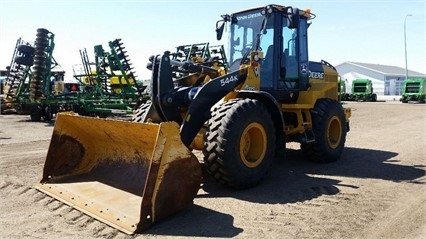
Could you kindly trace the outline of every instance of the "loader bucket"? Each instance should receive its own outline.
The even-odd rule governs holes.
[[[36,185],[37,189],[103,222],[128,234],[132,234],[146,229],[153,223],[174,213],[192,203],[200,187],[201,181],[201,166],[197,159],[181,141],[178,124],[174,122],[168,122],[157,124],[132,122],[93,118],[61,113],[57,117],[45,163],[41,182]]]

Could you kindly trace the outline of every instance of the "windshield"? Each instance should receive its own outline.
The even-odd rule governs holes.
[[[230,44],[230,61],[231,65],[234,61],[239,60],[248,52],[255,42],[256,36],[260,31],[262,27],[264,16],[261,15],[261,8],[256,10],[250,11],[242,13],[235,14],[231,17],[233,18],[231,25]],[[262,39],[260,45],[261,50],[265,51],[273,42],[273,37],[274,33],[273,28],[273,17],[269,17],[267,21],[267,26],[261,37]]]

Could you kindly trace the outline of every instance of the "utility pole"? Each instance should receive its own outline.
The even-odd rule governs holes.
[[[407,50],[406,33],[406,23],[407,17],[412,16],[411,14],[407,14],[405,17],[404,24],[404,38],[405,54],[405,80],[409,79],[408,78],[408,74],[407,57]]]

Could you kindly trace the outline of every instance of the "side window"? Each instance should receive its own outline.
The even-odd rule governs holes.
[[[245,36],[246,42],[243,44],[245,44],[244,48],[250,48],[252,46],[255,36],[254,38],[254,33],[252,28],[247,28],[246,33],[246,38]]]
[[[286,27],[284,27],[283,30],[283,47],[284,51],[286,54],[286,56],[295,56],[296,54],[296,38],[297,34],[296,29],[290,29]]]
[[[261,42],[260,46],[265,55],[269,46],[273,45],[274,35],[274,29],[272,28],[268,29],[267,28],[262,36],[261,41]]]
[[[261,88],[273,88],[274,81],[273,77],[274,77],[273,71],[274,67],[274,44],[273,46],[274,38],[274,28],[270,28],[265,30],[263,36],[262,34],[261,42],[260,46],[264,55],[264,58],[262,62],[261,75],[261,80],[260,84]]]
[[[301,63],[309,61],[308,60],[308,49],[307,32],[308,24],[305,19],[300,21],[299,35],[300,35],[299,39],[300,43],[299,44],[300,58],[299,60]]]
[[[290,79],[294,79],[298,78],[298,68],[297,43],[297,29],[290,29],[286,26],[286,22],[287,22],[286,18],[283,18],[283,26],[284,26],[282,30],[283,46],[283,52],[282,67],[285,67],[285,77],[287,80]],[[292,88],[295,86],[287,86],[287,88]]]

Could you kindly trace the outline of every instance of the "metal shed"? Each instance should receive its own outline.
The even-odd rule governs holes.
[[[347,61],[336,66],[338,72],[342,79],[346,80],[346,91],[350,93],[352,81],[359,78],[367,78],[372,80],[374,91],[377,95],[401,95],[402,91],[402,83],[405,79],[405,68],[395,66],[375,64],[354,62]],[[408,70],[408,77],[415,77],[426,78],[426,74],[410,70]]]

